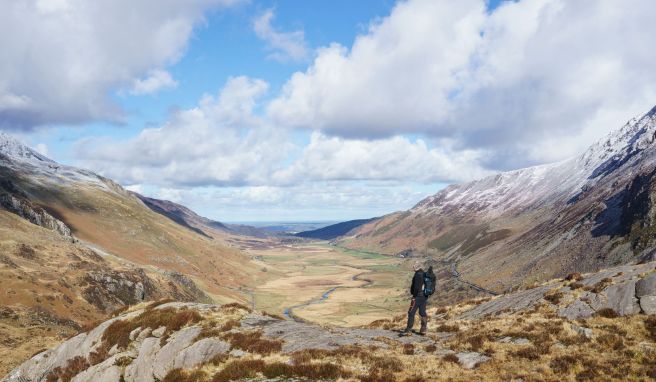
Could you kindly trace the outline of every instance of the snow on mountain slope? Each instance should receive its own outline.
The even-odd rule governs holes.
[[[39,153],[35,150],[29,147],[7,133],[0,132],[0,167],[0,171],[13,171],[18,174],[29,175],[32,182],[37,182],[45,185],[68,184],[75,183],[80,184],[84,184],[88,186],[99,187],[109,191],[115,191],[119,188],[117,184],[91,171],[70,166],[62,165]]]
[[[656,160],[656,156],[638,155],[646,151],[654,151],[652,145],[656,132],[656,107],[640,118],[631,119],[622,128],[612,132],[603,139],[593,145],[582,155],[556,163],[537,166],[506,172],[463,184],[450,186],[436,194],[421,201],[410,210],[413,212],[475,214],[490,218],[494,218],[507,214],[517,213],[531,207],[549,202],[564,201],[574,201],[579,193],[594,186],[598,181],[621,167],[626,168],[639,159],[642,161],[641,165],[650,165]],[[631,173],[618,174],[625,177]]]

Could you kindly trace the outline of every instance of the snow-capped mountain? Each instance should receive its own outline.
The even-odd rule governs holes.
[[[25,145],[7,133],[0,131],[0,153],[14,160],[24,162],[36,162],[55,163],[55,162],[37,152],[37,151]]]
[[[536,204],[561,201],[574,201],[583,192],[593,187],[614,172],[621,168],[626,171],[617,175],[623,177],[630,176],[636,163],[642,166],[652,165],[656,159],[656,155],[640,155],[646,150],[651,154],[654,149],[652,144],[656,135],[656,107],[640,118],[631,119],[622,128],[612,132],[603,139],[593,145],[582,155],[556,163],[531,167],[502,173],[464,184],[450,186],[438,193],[419,202],[411,211],[439,213],[454,212],[481,214],[489,218],[495,218],[508,214],[520,212]]]
[[[560,276],[573,271],[594,271],[601,267],[638,261],[656,256],[656,225],[651,224],[656,211],[656,107],[646,114],[630,120],[622,127],[591,146],[579,156],[556,163],[505,172],[467,183],[450,186],[420,202],[408,211],[391,214],[361,227],[342,240],[342,245],[393,254],[410,250],[415,253],[427,254],[449,266],[457,265],[461,274],[499,292],[520,283]]]

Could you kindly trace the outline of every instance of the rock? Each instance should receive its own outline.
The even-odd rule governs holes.
[[[101,363],[93,366],[75,376],[70,382],[94,382],[98,381],[109,382],[119,382],[121,378],[121,368],[115,365],[116,357],[111,357]]]
[[[462,352],[456,354],[456,355],[461,366],[467,369],[471,369],[482,363],[489,361],[491,358],[476,352]]]
[[[564,317],[570,320],[585,318],[592,316],[596,312],[589,305],[580,299],[578,299],[563,309],[562,307],[558,312],[559,316]]]
[[[248,353],[242,350],[238,349],[235,349],[229,352],[230,356],[238,358],[240,358],[248,354]]]
[[[640,312],[640,308],[638,304],[638,301],[635,296],[636,285],[636,281],[630,281],[625,283],[612,285],[608,287],[605,291],[608,301],[609,308],[612,308],[622,316],[636,314]]]
[[[515,338],[508,336],[507,336],[497,340],[497,342],[502,343],[510,343],[518,345],[526,345],[531,344],[529,340],[525,338]]]
[[[108,355],[111,356],[112,356],[119,353],[118,345],[115,345],[108,351]]]
[[[163,346],[156,356],[151,366],[153,371],[153,375],[159,380],[162,380],[173,367],[175,362],[176,356],[186,348],[193,344],[196,338],[201,331],[200,327],[197,326],[185,328],[174,334],[169,339],[166,345]]]
[[[651,273],[636,283],[636,288],[635,293],[636,297],[640,298],[644,296],[656,296],[656,273]]]
[[[209,361],[217,355],[227,353],[230,349],[230,344],[224,341],[213,338],[205,338],[186,348],[175,357],[173,368],[191,368],[199,364],[205,363]]]
[[[151,334],[153,336],[159,338],[165,333],[166,328],[167,327],[163,326],[152,331]]]
[[[544,295],[552,287],[548,286],[542,286],[536,288],[525,290],[502,296],[481,304],[462,314],[456,318],[465,319],[479,319],[489,315],[496,314],[506,311],[512,311],[512,312],[529,309],[541,301]]]
[[[153,376],[153,363],[158,351],[160,350],[159,339],[157,338],[149,337],[143,341],[139,350],[138,357],[129,365],[127,367],[125,371],[124,378],[125,382],[154,382],[155,380]]]
[[[130,332],[129,337],[130,340],[133,341],[135,340],[141,331],[141,327],[139,327]]]
[[[573,324],[571,324],[571,329],[578,334],[586,337],[587,338],[591,338],[593,337],[593,333],[592,329],[583,327]]]
[[[656,296],[644,296],[640,298],[640,306],[642,310],[642,312],[649,315],[656,314]]]
[[[150,328],[146,328],[140,332],[139,331],[139,335],[137,336],[135,341],[140,342],[144,340],[145,338],[149,337],[152,331],[152,329]]]

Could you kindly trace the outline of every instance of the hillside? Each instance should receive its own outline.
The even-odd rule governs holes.
[[[632,119],[621,128],[593,145],[581,155],[566,161],[507,172],[459,185],[452,185],[421,201],[410,210],[391,214],[357,228],[350,236],[341,240],[339,244],[351,248],[393,254],[408,250],[431,257],[444,275],[453,275],[498,292],[578,271],[593,271],[604,267],[635,262],[653,257],[656,244],[653,226],[656,164],[656,107],[643,116]],[[455,286],[451,285],[448,293],[455,292]]]
[[[299,237],[326,240],[331,240],[347,234],[354,229],[372,221],[376,218],[370,219],[362,219],[346,221],[313,230],[300,232],[295,235]]]
[[[0,132],[0,291],[0,372],[46,345],[58,342],[84,325],[104,317],[113,310],[143,301],[166,298],[184,301],[211,302],[248,301],[248,296],[238,289],[249,284],[256,271],[249,258],[226,242],[231,236],[221,230],[206,228],[207,234],[202,234],[152,211],[141,200],[112,181],[88,171],[58,164]]]
[[[284,380],[415,381],[442,380],[446,381],[571,380],[644,380],[656,378],[656,316],[642,313],[656,313],[656,262],[616,268],[593,274],[576,274],[529,289],[494,298],[472,300],[453,306],[429,309],[432,317],[427,336],[399,337],[393,329],[402,329],[404,315],[374,322],[362,328],[325,327],[296,322],[253,311],[239,304],[215,305],[172,302],[141,304],[120,313],[91,330],[82,332],[53,349],[40,352],[7,375],[1,382],[22,382],[42,380],[127,382],[172,381]]]

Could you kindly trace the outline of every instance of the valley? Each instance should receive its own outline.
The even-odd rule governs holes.
[[[244,249],[265,272],[261,273],[260,279],[252,289],[252,306],[258,310],[292,319],[323,324],[337,324],[345,326],[354,326],[361,325],[402,312],[407,304],[407,290],[412,274],[405,260],[390,256],[348,250],[332,246],[325,242],[289,244],[271,244],[265,248],[261,245],[253,245]]]

